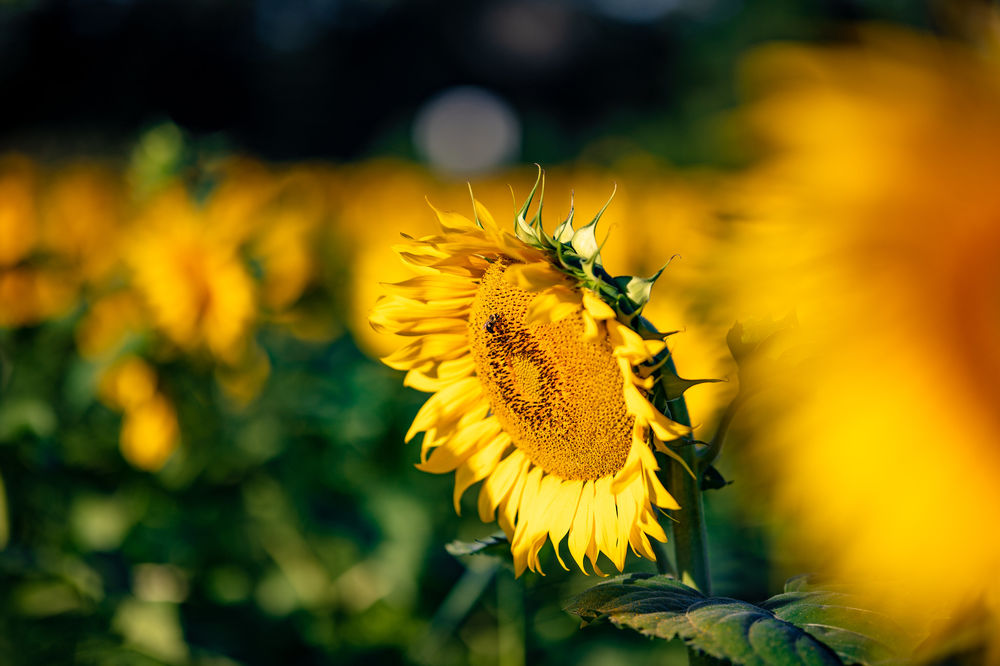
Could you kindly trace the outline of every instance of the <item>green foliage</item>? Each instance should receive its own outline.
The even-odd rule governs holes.
[[[449,554],[457,557],[461,556],[479,554],[494,554],[509,555],[510,551],[510,544],[505,534],[501,531],[486,537],[480,538],[470,542],[456,540],[446,544],[445,548]]]
[[[596,586],[577,596],[567,609],[587,622],[607,619],[617,626],[631,628],[643,634],[669,640],[679,638],[691,647],[719,659],[750,666],[779,664],[881,664],[895,660],[908,638],[891,620],[874,612],[855,606],[856,600],[848,592],[824,590],[811,584],[806,577],[793,578],[786,586],[785,592],[759,605],[724,597],[708,597],[672,578],[645,574],[628,574]]]

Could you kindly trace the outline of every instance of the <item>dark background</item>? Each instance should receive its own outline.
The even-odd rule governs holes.
[[[599,137],[619,134],[677,163],[724,161],[732,155],[705,129],[737,100],[734,82],[738,58],[755,44],[776,39],[826,40],[844,37],[847,20],[890,20],[926,26],[929,13],[921,4],[896,1],[689,0],[565,2],[292,0],[182,2],[129,0],[77,2],[8,2],[0,5],[0,145],[48,151],[87,150],[104,152],[125,145],[148,125],[169,120],[199,137],[220,134],[231,147],[273,160],[317,159],[354,160],[377,154],[412,155],[408,129],[416,110],[436,92],[457,85],[477,85],[493,91],[512,105],[525,124],[524,158],[551,164],[573,158]]]

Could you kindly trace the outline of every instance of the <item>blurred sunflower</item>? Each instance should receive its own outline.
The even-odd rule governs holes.
[[[792,312],[796,323],[773,353],[752,363],[755,408],[744,411],[762,469],[772,470],[778,499],[810,539],[808,553],[823,553],[842,573],[860,581],[891,582],[893,594],[881,597],[917,620],[948,614],[977,599],[999,606],[1000,537],[994,528],[1000,511],[1000,410],[1000,189],[1000,70],[995,62],[953,44],[901,32],[869,30],[860,44],[834,48],[772,47],[751,62],[751,81],[764,93],[752,110],[752,118],[774,152],[746,184],[736,211],[742,219],[728,263],[734,307],[744,315],[781,317]]]
[[[117,207],[119,187],[112,174],[99,166],[81,162],[62,169],[44,169],[27,158],[16,155],[0,156],[0,327],[34,325],[62,315],[72,309],[83,285],[108,265],[108,248],[114,246],[114,231],[120,217]]]
[[[158,388],[155,370],[144,360],[135,356],[125,356],[109,367],[102,375],[99,386],[99,396],[105,404],[124,413],[119,445],[123,456],[136,467],[150,471],[156,471],[162,467],[179,446],[180,430],[175,409],[172,403]]]
[[[239,247],[223,229],[205,223],[205,213],[197,207],[183,187],[178,186],[165,191],[150,202],[144,214],[135,224],[135,232],[126,249],[126,260],[133,273],[132,279],[136,290],[142,295],[158,328],[181,349],[190,352],[205,348],[224,362],[237,363],[246,350],[247,340],[257,312],[256,286],[239,253]]]
[[[594,230],[600,216],[574,231],[571,214],[550,236],[542,229],[540,209],[530,222],[525,218],[535,190],[517,214],[514,234],[500,229],[486,208],[474,200],[475,220],[436,210],[442,234],[408,240],[397,248],[399,255],[419,276],[387,287],[390,294],[379,299],[370,319],[375,329],[413,340],[383,360],[394,369],[407,370],[405,384],[434,394],[419,411],[405,439],[424,431],[420,469],[436,473],[456,472],[454,503],[457,512],[462,494],[475,482],[483,481],[477,504],[482,521],[497,520],[509,539],[518,576],[527,568],[539,572],[539,550],[550,539],[560,563],[559,544],[566,537],[570,554],[583,571],[586,556],[597,573],[601,552],[621,571],[628,549],[653,560],[650,538],[667,540],[653,508],[680,509],[658,479],[652,447],[680,460],[664,443],[690,433],[654,406],[667,376],[664,339],[640,315],[654,279],[610,277],[603,269]]]

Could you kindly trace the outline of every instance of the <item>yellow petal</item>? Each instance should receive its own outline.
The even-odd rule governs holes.
[[[581,312],[584,329],[580,339],[585,342],[600,343],[605,339],[606,333],[604,326],[598,323],[588,311]]]
[[[472,377],[459,380],[450,386],[432,395],[419,410],[404,440],[408,443],[416,433],[434,426],[440,429],[458,420],[464,412],[473,407],[484,400],[478,378]]]
[[[568,288],[569,283],[565,274],[554,268],[550,261],[522,264],[511,264],[504,273],[504,279],[519,289],[529,292],[540,292],[555,287]]]
[[[681,509],[680,506],[673,497],[665,488],[659,480],[656,474],[651,471],[647,471],[645,475],[647,490],[647,495],[652,505],[666,509],[677,510]]]
[[[640,523],[636,522],[632,527],[629,536],[629,542],[634,552],[638,555],[651,560],[656,560],[656,555],[652,548],[648,538],[642,528]]]
[[[454,359],[469,355],[468,338],[467,334],[440,334],[424,336],[412,342],[381,359],[389,367],[399,370],[408,370],[428,363]]]
[[[560,478],[542,473],[537,489],[529,498],[530,478],[526,483],[522,498],[513,542],[523,547],[526,555],[528,568],[538,573],[544,574],[540,567],[539,553],[546,541],[553,503],[560,484]]]
[[[628,382],[624,382],[623,391],[627,409],[636,418],[637,423],[648,424],[659,439],[664,440],[672,440],[688,435],[692,431],[688,427],[673,421],[654,408],[635,386]]]
[[[628,360],[630,364],[635,365],[647,361],[665,349],[666,345],[662,340],[645,340],[638,333],[627,326],[616,321],[608,321],[606,325],[615,356]]]
[[[408,298],[416,298],[422,300],[433,300],[446,299],[465,296],[474,296],[478,286],[476,282],[463,277],[442,274],[417,276],[398,283],[382,283],[382,287],[390,294]]]
[[[440,225],[445,232],[458,232],[475,229],[477,228],[474,222],[462,215],[456,212],[440,210],[433,205],[428,198],[427,202],[437,217]]]
[[[530,462],[525,455],[523,464],[519,467],[519,473],[515,476],[514,483],[509,494],[501,500],[498,515],[498,523],[505,533],[510,541],[513,537],[514,527],[525,482],[530,465]]]
[[[640,527],[645,534],[661,542],[667,542],[667,536],[665,531],[657,519],[656,514],[645,506],[639,516],[639,521]]]
[[[521,496],[514,535],[511,541],[511,548],[514,561],[515,577],[519,577],[527,566],[530,550],[530,540],[525,538],[528,528],[532,522],[536,521],[540,512],[545,510],[536,503],[543,472],[541,468],[535,467],[527,474]]]
[[[559,546],[561,541],[568,533],[577,509],[583,484],[580,480],[574,481],[562,481],[556,490],[556,494],[552,502],[549,518],[549,535],[558,560],[561,566],[568,571],[569,569],[565,564],[559,552]]]
[[[594,539],[594,524],[592,512],[594,500],[594,484],[593,480],[587,480],[582,487],[581,493],[572,526],[569,532],[568,543],[571,555],[582,572],[586,573],[583,562],[584,556]]]
[[[475,370],[474,359],[470,356],[464,356],[459,358],[434,364],[425,371],[415,370],[410,370],[404,379],[404,385],[426,392],[437,392],[459,379],[465,378],[473,374]]]
[[[460,501],[463,494],[472,484],[485,478],[494,467],[507,448],[508,441],[503,438],[496,438],[474,453],[457,469],[453,497],[455,512],[460,515]]]
[[[489,419],[455,431],[446,442],[435,448],[428,459],[416,466],[419,470],[437,474],[450,472],[455,469],[488,441],[492,441],[501,431],[499,425],[495,419]]]
[[[594,514],[595,534],[597,541],[598,551],[607,555],[619,570],[623,569],[624,562],[617,559],[618,547],[618,536],[617,532],[618,524],[615,496],[611,491],[611,477],[604,477],[595,482]]]
[[[585,288],[583,291],[582,303],[584,307],[591,315],[594,319],[601,320],[615,319],[616,315],[615,311],[595,293]]]
[[[515,449],[512,453],[499,463],[496,468],[485,481],[480,491],[479,500],[479,511],[480,519],[484,522],[492,522],[497,508],[510,492],[515,484],[516,477],[522,473],[522,469],[527,462],[527,458],[520,449]]]
[[[477,218],[484,227],[491,230],[497,230],[498,226],[489,210],[478,200],[474,199],[473,202],[475,212]]]
[[[635,428],[633,428],[633,433],[632,444],[625,462],[621,469],[614,475],[611,489],[614,494],[621,492],[624,487],[630,484],[635,477],[641,475],[645,460],[642,453],[643,449],[648,452],[649,449],[645,442],[635,437]]]
[[[526,326],[549,323],[558,321],[580,311],[580,297],[578,293],[566,287],[554,287],[537,295],[530,304],[525,314],[524,322]]]
[[[629,541],[627,537],[637,520],[639,507],[630,489],[626,488],[623,492],[616,494],[615,499],[618,520],[616,531],[618,536],[617,549],[615,555],[612,559],[622,571],[627,553]],[[642,485],[641,477],[634,480],[633,485]]]

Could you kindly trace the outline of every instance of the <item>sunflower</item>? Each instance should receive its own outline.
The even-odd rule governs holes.
[[[424,432],[419,469],[434,473],[455,472],[454,506],[458,513],[463,492],[479,481],[478,512],[483,522],[497,521],[510,541],[517,576],[525,570],[540,571],[539,551],[550,539],[560,564],[568,570],[558,547],[565,537],[571,557],[583,571],[586,557],[596,573],[601,552],[621,571],[629,546],[637,555],[655,559],[649,538],[667,541],[655,510],[681,508],[658,479],[654,448],[684,463],[664,442],[687,436],[691,430],[667,417],[665,404],[678,397],[664,336],[640,316],[655,278],[610,277],[603,267],[594,230],[601,214],[575,231],[572,212],[549,236],[541,224],[541,197],[534,218],[525,219],[539,181],[517,213],[513,233],[500,229],[485,206],[473,198],[474,219],[435,209],[442,233],[417,239],[408,236],[395,250],[417,276],[388,286],[369,319],[376,330],[402,336],[411,341],[382,360],[392,368],[408,371],[404,384],[433,394],[418,412],[405,440]]]

